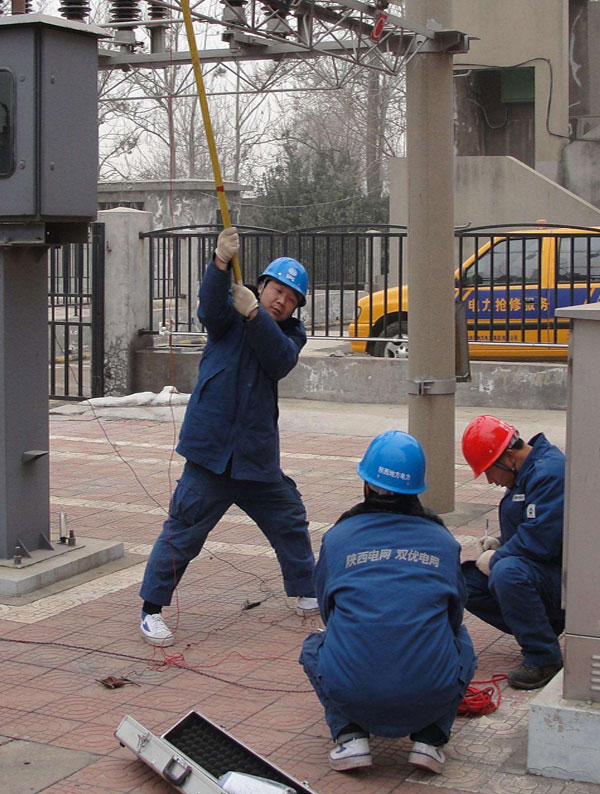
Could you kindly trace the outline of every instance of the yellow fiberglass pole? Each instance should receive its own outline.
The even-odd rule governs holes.
[[[224,228],[231,227],[231,223],[214,137],[207,100],[193,28],[190,8],[188,0],[181,0],[181,4],[196,84],[213,172],[215,185]],[[237,254],[232,259],[233,272],[236,283],[242,283],[242,276]]]

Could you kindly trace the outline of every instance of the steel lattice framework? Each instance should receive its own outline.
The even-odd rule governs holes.
[[[200,57],[203,62],[309,59],[326,56],[395,76],[416,53],[458,53],[468,51],[468,36],[458,31],[443,29],[431,22],[428,26],[419,25],[391,12],[387,0],[377,0],[376,4],[350,0],[222,0],[220,17],[216,15],[215,4],[207,0],[200,0],[191,8],[194,22],[222,27],[222,41],[228,46],[201,52]],[[151,18],[145,21],[140,19],[109,22],[106,27],[114,30],[114,42],[100,50],[100,65],[101,69],[128,68],[158,68],[191,62],[188,51],[166,52],[164,46],[164,31],[167,26],[181,22],[179,5],[154,1],[151,5]],[[152,53],[136,52],[135,27],[147,27],[151,33]],[[164,15],[158,19],[157,10]]]

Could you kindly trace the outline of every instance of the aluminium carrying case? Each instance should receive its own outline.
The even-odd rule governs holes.
[[[289,787],[298,794],[317,794],[308,784],[299,782],[239,741],[229,733],[193,709],[161,737],[156,736],[129,715],[125,716],[114,733],[122,746],[128,747],[132,752],[183,794],[222,794],[224,790],[217,780],[228,772],[244,773]]]

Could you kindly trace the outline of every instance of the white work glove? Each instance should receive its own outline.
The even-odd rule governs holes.
[[[501,546],[501,542],[499,538],[490,536],[486,536],[478,539],[478,544],[481,550],[482,551],[493,550],[497,550]]]
[[[224,229],[219,235],[217,240],[217,244],[215,252],[216,257],[225,263],[229,263],[232,258],[239,250],[240,243],[238,233],[236,227],[229,227]]]
[[[254,293],[248,288],[240,284],[233,284],[232,288],[233,304],[235,309],[246,318],[259,306],[259,302]]]
[[[481,554],[478,558],[475,563],[476,567],[485,575],[489,576],[490,572],[490,563],[491,559],[495,552],[494,550],[488,549]]]

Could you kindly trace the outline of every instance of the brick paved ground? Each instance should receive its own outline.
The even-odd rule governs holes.
[[[129,566],[97,574],[65,589],[0,604],[0,660],[4,685],[0,695],[0,753],[14,741],[87,752],[85,765],[43,789],[47,794],[122,793],[166,794],[174,790],[114,739],[114,731],[126,713],[160,736],[193,708],[215,721],[298,779],[308,781],[318,794],[464,792],[555,794],[598,794],[600,787],[526,775],[525,768],[528,705],[533,695],[502,686],[502,703],[493,715],[456,721],[444,774],[437,777],[414,771],[407,765],[408,740],[373,739],[374,766],[369,770],[343,775],[328,770],[327,753],[331,746],[321,708],[296,660],[304,636],[320,625],[318,619],[300,619],[284,596],[278,566],[268,545],[256,526],[237,510],[230,511],[215,529],[203,554],[188,568],[175,604],[164,613],[177,635],[174,647],[155,651],[138,637],[139,606],[138,589],[144,566],[182,462],[173,454],[174,422],[113,418],[107,410],[99,420],[88,411],[81,415],[53,415],[51,422],[51,501],[54,538],[61,510],[78,536],[123,540]],[[298,482],[307,506],[315,552],[324,530],[349,506],[360,499],[361,486],[354,469],[367,444],[369,408],[365,406],[363,428],[354,435],[327,431],[327,421],[308,433],[295,429],[282,430],[283,468]],[[483,534],[486,519],[495,530],[498,493],[485,483],[474,483],[457,452],[456,465],[457,510],[447,518],[467,557],[475,555],[475,539]],[[466,621],[479,654],[478,680],[517,666],[520,656],[515,642],[469,616]],[[98,680],[109,676],[124,677],[135,683],[106,690]],[[562,437],[565,417],[544,412],[544,420]],[[523,412],[533,431],[535,412]],[[252,610],[243,610],[245,601],[262,603]],[[461,415],[462,427],[476,411]]]

